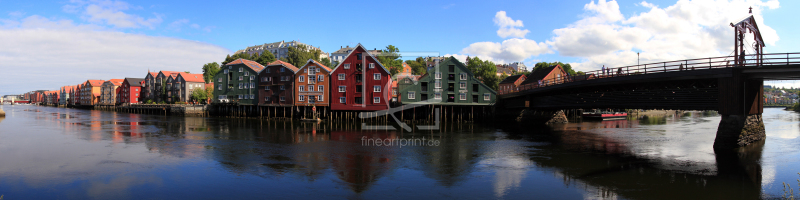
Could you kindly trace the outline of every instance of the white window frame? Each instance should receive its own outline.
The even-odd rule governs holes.
[[[243,76],[238,76],[238,77],[240,81],[243,80]]]
[[[303,92],[305,88],[306,87],[302,85],[300,86],[299,87],[299,91],[302,92]]]
[[[250,78],[250,80],[255,80],[255,76],[253,75],[251,75]]]
[[[381,87],[378,85],[374,85],[373,88],[373,92],[381,92]]]
[[[441,81],[435,81],[435,88],[441,88]]]
[[[249,71],[244,71],[244,76],[249,76]]]
[[[373,76],[373,80],[381,80],[381,74],[379,73],[374,73]]]
[[[380,97],[373,97],[373,103],[380,103]]]
[[[305,96],[303,95],[299,95],[298,100],[298,102],[304,102],[305,100]]]
[[[410,99],[415,99],[415,92],[413,91],[409,91],[408,94],[407,98]]]
[[[343,103],[342,104],[346,103],[346,98],[344,97],[340,97],[339,99],[339,103]]]
[[[321,85],[316,86],[318,87],[318,91],[320,92],[324,92],[324,87],[325,86]]]
[[[461,73],[460,76],[460,80],[467,80],[467,73]]]
[[[324,80],[324,76],[322,75],[317,75],[317,81],[319,82],[323,82]]]
[[[435,75],[435,79],[441,79],[441,73],[440,72],[436,72]]]
[[[312,66],[310,67],[308,68],[310,69],[306,69],[306,72],[307,70],[309,75],[314,75],[316,72],[316,68]]]
[[[285,101],[285,97],[284,96],[280,96],[280,101]]]
[[[374,69],[375,65],[374,63],[369,63],[369,69]]]
[[[270,97],[268,96],[266,96],[265,99],[265,101],[270,101]]]
[[[488,93],[484,93],[484,101],[490,101],[491,99],[491,95]]]
[[[460,86],[461,89],[467,89],[467,83],[465,82],[460,82],[459,86]]]
[[[308,87],[307,88],[309,92],[314,92],[315,86],[316,85],[308,85]]]
[[[351,64],[348,63],[344,64],[344,69],[350,69],[350,65]]]
[[[346,92],[346,86],[339,86],[338,89],[339,92]]]
[[[250,83],[250,88],[255,88],[255,83],[253,82]]]
[[[466,95],[467,97],[466,93],[460,93],[460,100],[466,100]]]
[[[316,80],[316,76],[310,75],[308,78],[308,83],[317,82]]]
[[[304,82],[305,78],[305,76],[301,75],[300,77],[299,75],[298,82]]]
[[[270,86],[263,86],[266,88],[263,90],[267,91],[270,91]]]
[[[239,89],[242,89],[243,87],[243,83],[239,83]]]
[[[345,74],[343,73],[339,73],[338,76],[338,80],[345,80]]]
[[[239,72],[243,72],[243,67],[240,67],[239,70]]]
[[[280,88],[280,90],[285,90],[285,86],[283,85],[281,85]]]
[[[435,93],[434,95],[434,99],[441,99],[441,93]]]
[[[222,78],[218,78],[218,82],[222,82]]]

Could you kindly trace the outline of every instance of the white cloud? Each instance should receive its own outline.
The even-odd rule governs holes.
[[[106,79],[132,77],[143,78],[148,70],[154,71],[161,70],[201,72],[202,65],[209,62],[220,61],[231,50],[205,43],[165,37],[157,37],[111,31],[92,25],[77,25],[69,20],[53,20],[38,16],[31,16],[18,21],[9,20],[0,21],[0,37],[3,41],[0,45],[0,62],[6,74],[0,81],[0,93],[5,94],[23,93],[31,90],[44,89],[54,90],[65,85],[74,85],[90,79]]]
[[[25,15],[25,12],[19,11],[12,11],[14,12],[9,12],[9,14],[8,15],[12,17],[17,18],[21,17]]]
[[[498,36],[503,38],[512,37],[522,38],[531,31],[527,30],[528,29],[522,30],[515,27],[523,27],[523,22],[520,20],[514,20],[507,16],[505,11],[500,11],[495,14],[494,23],[501,28],[497,31]]]
[[[585,71],[599,69],[602,65],[616,67],[637,64],[636,52],[641,52],[641,63],[730,55],[733,50],[733,30],[728,24],[737,22],[747,16],[748,7],[752,6],[754,15],[767,45],[774,45],[779,38],[775,30],[764,23],[760,12],[764,9],[775,9],[779,7],[778,1],[774,0],[766,2],[755,0],[733,1],[680,1],[663,9],[646,1],[636,4],[651,10],[625,18],[621,13],[616,1],[599,0],[585,5],[586,14],[579,20],[565,27],[553,31],[553,37],[546,42],[562,56],[578,57],[582,60],[578,63],[572,63],[575,69]],[[752,44],[752,35],[748,39]]]
[[[500,42],[476,42],[461,50],[460,54],[449,54],[446,56],[456,56],[460,60],[464,61],[467,55],[478,57],[483,60],[489,60],[498,63],[504,63],[522,61],[536,55],[547,53],[552,53],[547,44],[542,42],[538,42],[523,37],[530,31],[526,29],[519,29],[524,26],[522,20],[514,20],[506,15],[506,11],[498,11],[493,21],[499,28],[496,34],[502,38],[514,37]]]
[[[167,27],[167,29],[175,31],[180,31],[182,27],[190,22],[188,19],[180,19],[170,23]]]
[[[77,0],[71,0],[69,4],[63,7],[64,11],[71,13],[81,13],[82,17],[88,21],[94,23],[103,23],[118,28],[135,28],[146,27],[152,29],[163,21],[162,16],[159,14],[153,13],[154,17],[147,18],[136,15],[123,12],[132,8],[132,6],[127,3],[122,1],[102,0],[91,0],[87,1]]]

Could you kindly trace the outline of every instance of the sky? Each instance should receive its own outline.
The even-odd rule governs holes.
[[[249,46],[266,43],[295,40],[321,48],[324,52],[333,52],[343,46],[361,44],[367,48],[382,49],[392,44],[404,52],[430,52],[464,59],[467,55],[500,63],[523,62],[529,66],[541,61],[570,63],[577,71],[599,70],[602,66],[623,66],[637,64],[636,52],[640,52],[641,63],[730,55],[733,50],[733,28],[728,24],[749,16],[747,8],[752,7],[766,45],[766,53],[800,52],[800,28],[793,21],[800,6],[800,2],[771,0],[661,1],[590,1],[401,1],[358,3],[304,1],[126,1],[98,0],[18,1],[0,0],[0,68],[4,73],[0,77],[0,94],[18,94],[34,90],[55,90],[62,86],[80,84],[88,79],[141,78],[149,71],[169,70],[202,73],[202,64],[223,61],[226,55]],[[789,87],[800,87],[797,81],[766,82],[765,84]]]

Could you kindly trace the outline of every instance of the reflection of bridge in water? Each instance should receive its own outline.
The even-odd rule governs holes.
[[[562,77],[556,76],[542,80],[540,84],[535,83],[519,86],[511,90],[500,92],[498,105],[506,109],[546,109],[550,110],[607,108],[628,109],[717,110],[722,116],[714,147],[727,149],[743,146],[765,138],[761,115],[763,111],[763,80],[800,80],[800,53],[763,53],[764,44],[754,18],[751,16],[740,22],[732,25],[735,29],[736,42],[733,56],[690,59],[629,66],[587,72],[583,75]],[[753,48],[755,54],[745,55],[744,36],[747,31],[752,32],[755,40]]]

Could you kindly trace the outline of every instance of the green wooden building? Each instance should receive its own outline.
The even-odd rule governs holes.
[[[215,75],[213,80],[214,84],[213,96],[214,98],[214,103],[232,103],[242,105],[258,105],[259,95],[258,90],[259,76],[259,72],[265,68],[265,67],[258,63],[250,60],[242,59],[238,59],[223,66],[219,72]]]
[[[424,104],[447,105],[493,105],[496,101],[497,93],[489,87],[479,81],[464,64],[451,56],[440,63],[439,65],[432,68],[416,82],[406,78],[399,80],[398,86],[401,104]]]

